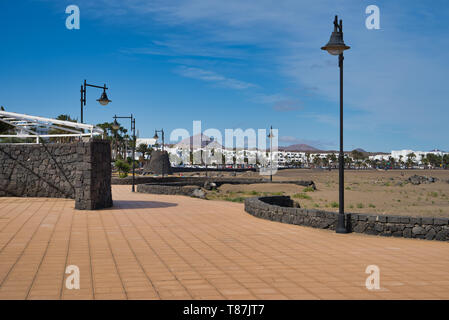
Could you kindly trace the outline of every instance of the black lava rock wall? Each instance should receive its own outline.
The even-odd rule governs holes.
[[[90,210],[112,207],[111,182],[111,155],[109,142],[102,140],[92,140],[88,142],[62,143],[25,144],[0,144],[0,196],[70,198],[75,199],[75,209]]]
[[[346,213],[347,229],[351,232],[363,233],[373,235],[423,239],[430,240],[449,241],[449,218],[418,217]],[[245,211],[254,216],[274,221],[323,229],[335,230],[338,216],[338,213],[320,210],[292,207],[292,201],[289,196],[271,196],[269,197],[261,197],[249,198],[245,200]]]

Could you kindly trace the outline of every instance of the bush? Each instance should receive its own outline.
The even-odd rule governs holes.
[[[119,178],[126,178],[128,175],[128,173],[124,172],[120,173],[119,174]]]
[[[438,192],[430,192],[429,191],[428,196],[434,197],[438,197]]]
[[[225,197],[224,200],[234,202],[243,203],[245,199],[245,197],[237,197],[233,198],[229,197]]]
[[[333,208],[338,208],[339,207],[339,203],[335,202],[331,202],[330,206]]]
[[[313,192],[316,190],[312,187],[307,187],[303,189],[303,192]]]
[[[313,199],[308,195],[303,193],[298,193],[291,196],[294,198],[302,199],[306,199],[310,200]]]
[[[130,165],[126,162],[122,160],[117,160],[115,163],[115,167],[116,167],[119,173],[119,177],[122,178],[126,177],[127,176],[129,171],[130,171]]]

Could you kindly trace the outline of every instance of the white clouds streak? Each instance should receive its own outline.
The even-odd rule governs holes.
[[[256,85],[251,83],[246,82],[231,78],[228,78],[224,76],[211,71],[193,67],[179,66],[181,67],[176,68],[175,72],[184,77],[200,80],[208,82],[214,83],[222,87],[240,90],[256,87]]]

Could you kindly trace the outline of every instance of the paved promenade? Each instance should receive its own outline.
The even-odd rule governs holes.
[[[245,214],[242,204],[203,200],[186,197],[130,193],[130,186],[113,186],[114,208],[98,211],[75,211],[73,200],[40,198],[0,198],[0,299],[449,299],[449,243],[430,241],[376,237],[356,234],[340,235],[327,231],[267,221]],[[369,291],[365,286],[366,275],[365,270],[368,265],[377,265],[380,269],[380,290]],[[65,268],[69,265],[77,265],[80,271],[80,289],[67,290]]]

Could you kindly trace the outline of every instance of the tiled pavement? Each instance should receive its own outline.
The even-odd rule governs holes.
[[[130,186],[113,186],[114,208],[97,211],[75,211],[74,200],[38,198],[0,198],[0,299],[273,299],[449,299],[449,243],[418,240],[387,238],[354,234],[340,235],[333,232],[267,221],[245,214],[242,204],[201,200],[186,197],[130,193]],[[380,291],[370,291],[365,288],[367,265],[377,265],[380,269]],[[67,290],[65,269],[70,264],[80,268],[80,289]]]

